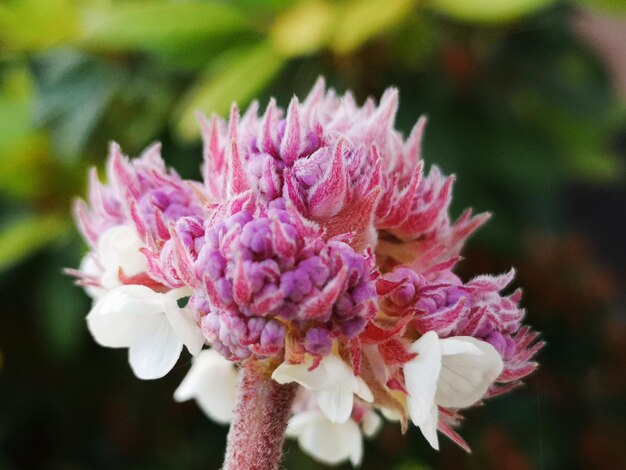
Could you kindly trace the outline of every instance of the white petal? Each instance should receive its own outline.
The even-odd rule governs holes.
[[[309,410],[307,411],[299,412],[294,414],[290,419],[286,431],[286,436],[291,438],[295,438],[301,435],[304,431],[309,425],[314,425],[318,418],[320,413],[318,410]]]
[[[359,466],[362,460],[363,452],[363,442],[360,430],[359,429],[355,422],[356,432],[350,423],[354,423],[354,421],[350,420],[347,423],[349,427],[348,429],[344,431],[346,438],[347,444],[351,450],[350,455],[350,461],[354,467]]]
[[[441,406],[455,408],[463,408],[471,405],[483,397],[489,387],[502,371],[503,365],[500,355],[489,343],[470,337],[455,337],[441,340],[442,356],[442,367],[437,386],[436,402]]]
[[[213,349],[206,349],[197,356],[193,358],[192,366],[179,386],[174,393],[174,397],[175,401],[180,402],[186,401],[195,398],[199,392],[203,389],[203,382],[205,378],[213,379],[211,376],[214,369],[219,369],[222,361],[229,362]]]
[[[389,408],[380,407],[379,409],[383,415],[386,419],[393,422],[397,422],[401,421],[402,417],[402,415],[397,411],[393,409]]]
[[[344,387],[348,388],[367,402],[372,402],[374,398],[372,393],[367,385],[360,377],[356,377],[353,371],[342,359],[335,355],[331,354],[323,358],[318,368],[326,368],[329,384],[343,384]]]
[[[373,394],[362,378],[358,377],[353,377],[354,379],[355,387],[353,387],[353,392],[366,402],[371,403],[373,402],[374,398]]]
[[[353,394],[356,393],[366,401],[373,401],[373,395],[365,383],[361,379],[354,376],[353,372],[341,358],[331,354],[323,358],[318,366],[313,371],[308,370],[313,362],[310,358],[301,364],[291,364],[283,363],[272,373],[272,378],[279,383],[297,382],[306,389],[314,392],[319,407],[330,420],[337,423],[345,422],[351,415],[353,404]]]
[[[195,398],[198,404],[207,416],[217,422],[225,424],[231,422],[236,400],[237,392],[238,373],[232,362],[227,360],[216,351],[210,349],[203,351],[194,359],[192,367],[174,394],[174,400],[183,401]]]
[[[314,391],[319,408],[329,420],[334,423],[342,423],[349,419],[352,412],[353,404],[353,391],[340,385],[334,386]]]
[[[434,404],[437,382],[441,368],[441,351],[437,334],[431,331],[425,334],[412,345],[409,350],[419,355],[404,365],[404,371],[406,386],[409,395],[407,399],[409,414],[414,424],[420,426],[427,418]]]
[[[93,254],[91,252],[85,255],[81,261],[79,269],[85,275],[100,280],[103,271],[95,259]],[[107,290],[101,287],[91,286],[84,286],[85,291],[92,299],[96,300],[106,294]]]
[[[299,444],[303,451],[320,462],[329,465],[336,465],[346,460],[350,459],[355,465],[361,462],[362,450],[362,441],[360,431],[358,425],[351,419],[341,424],[336,424],[329,421],[320,413],[315,411],[316,415],[312,417],[307,417],[309,423],[303,430],[298,439]]]
[[[439,450],[438,438],[437,434],[438,414],[437,406],[433,405],[429,411],[425,420],[419,427],[422,433],[428,442],[434,449]]]
[[[129,347],[136,338],[143,333],[145,323],[150,321],[150,317],[161,314],[162,310],[161,295],[144,286],[136,285],[126,285],[115,288],[98,300],[86,318],[89,330],[94,338],[100,345],[108,347]]]
[[[144,334],[135,339],[129,349],[129,361],[132,369],[136,376],[141,379],[155,379],[160,378],[167,374],[175,365],[179,357],[182,350],[182,343],[171,327],[165,315],[157,315],[152,317],[145,323]]]
[[[99,259],[104,269],[101,282],[104,288],[109,289],[120,285],[118,274],[120,267],[126,276],[133,276],[141,273],[147,271],[148,266],[146,256],[139,250],[145,246],[134,228],[126,225],[119,225],[108,230],[100,237],[97,250]]]
[[[324,375],[327,377],[326,386],[333,386],[336,384],[343,384],[354,392],[361,389],[361,386],[354,374],[352,369],[339,357],[333,354],[328,355],[323,357],[317,369],[323,369],[326,371]],[[363,387],[367,388],[367,386],[363,383]]]
[[[320,363],[320,367],[324,367],[327,371],[328,375],[332,377],[334,383],[342,382],[351,377],[353,377],[353,372],[341,358],[333,354],[328,354],[330,355],[324,356]]]
[[[380,429],[382,425],[382,418],[373,410],[367,410],[363,418],[362,425],[363,432],[365,436],[369,437],[373,437]]]
[[[199,406],[208,417],[221,424],[227,424],[232,421],[234,409],[236,404],[237,394],[238,375],[235,369],[231,367],[230,373],[226,376],[222,377],[221,381],[212,383],[213,388],[210,392],[198,394],[196,400]]]
[[[289,364],[284,362],[275,369],[272,375],[272,379],[281,384],[296,382],[309,390],[317,390],[329,385],[330,380],[327,369],[320,364],[317,368],[312,371],[307,370],[313,364],[310,358],[303,363],[299,364]]]
[[[204,344],[204,337],[201,329],[194,319],[192,312],[188,309],[179,307],[175,299],[167,293],[162,297],[163,303],[163,307],[169,322],[177,335],[192,355],[197,355],[201,350]]]

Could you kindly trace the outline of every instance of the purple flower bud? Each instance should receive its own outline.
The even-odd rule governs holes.
[[[265,319],[258,317],[252,317],[247,321],[247,325],[248,331],[246,339],[245,344],[252,344],[260,342],[262,332],[267,322]]]
[[[281,350],[284,344],[285,335],[286,331],[284,325],[274,320],[269,320],[266,324],[262,331],[260,339],[260,344],[262,348],[270,350],[274,352]]]
[[[350,339],[355,337],[359,334],[364,330],[368,320],[365,318],[359,316],[355,316],[347,320],[339,323],[340,328],[342,333],[346,338]]]
[[[216,290],[219,295],[222,302],[227,305],[231,304],[233,301],[232,282],[225,278],[221,278],[215,281],[215,286]]]
[[[504,337],[497,331],[493,330],[483,339],[492,345],[501,356],[503,356],[506,348],[506,341]]]
[[[217,249],[208,248],[201,251],[196,264],[196,269],[200,278],[207,276],[212,280],[216,281],[223,276],[226,265],[226,260]]]
[[[272,249],[271,234],[269,226],[269,222],[266,218],[262,220],[253,221],[243,226],[242,232],[240,238],[240,243],[251,250],[256,255],[265,257],[272,255]]]
[[[395,305],[399,307],[406,307],[414,298],[416,290],[414,284],[408,283],[400,286],[392,292],[389,296],[389,300]]]
[[[302,301],[311,290],[312,284],[307,272],[305,270],[298,269],[284,273],[281,278],[280,288],[291,301],[298,302]]]
[[[319,328],[311,328],[306,333],[304,342],[304,346],[307,351],[314,355],[325,355],[329,353],[332,347],[332,340],[329,332],[327,329]]]
[[[354,303],[352,297],[347,293],[346,293],[339,297],[335,305],[335,311],[339,315],[337,316],[342,317],[349,314],[354,307]]]
[[[307,272],[309,278],[316,287],[320,287],[324,285],[328,279],[329,273],[329,269],[318,256],[313,256],[304,260],[299,263],[299,269]]]

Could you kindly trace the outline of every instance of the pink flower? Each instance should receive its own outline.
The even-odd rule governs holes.
[[[91,249],[77,275],[94,297],[128,284],[153,289],[147,296],[153,304],[160,295],[189,295],[186,307],[177,309],[170,301],[167,316],[158,317],[171,336],[172,352],[158,368],[159,375],[170,369],[184,343],[196,353],[198,330],[215,350],[233,362],[254,362],[281,383],[296,382],[316,395],[319,408],[305,409],[307,419],[297,419],[293,431],[307,451],[322,459],[316,436],[321,428],[346,440],[329,461],[360,460],[361,446],[359,423],[365,410],[399,418],[404,428],[410,418],[436,447],[438,429],[466,449],[464,441],[451,429],[460,419],[459,410],[511,389],[538,366],[532,358],[543,345],[529,328],[522,325],[521,293],[500,294],[512,282],[513,272],[499,276],[483,275],[464,283],[453,271],[465,240],[490,217],[488,213],[474,216],[468,209],[454,222],[449,213],[454,177],[443,175],[435,165],[425,173],[420,147],[426,121],[421,117],[406,140],[394,127],[399,92],[387,89],[377,106],[370,98],[360,107],[349,92],[341,97],[319,80],[304,102],[294,97],[285,113],[272,99],[261,116],[256,101],[241,117],[235,105],[227,122],[217,117],[200,119],[204,144],[203,182],[186,181],[165,167],[154,146],[138,159],[128,162],[114,145],[107,165],[108,185],[101,184],[92,172],[89,201],[76,203],[77,222]],[[118,342],[111,322],[107,324],[105,344],[134,347],[135,336]],[[126,304],[112,314],[99,308],[93,318],[117,321],[117,314],[131,311]],[[122,315],[119,322],[133,322],[133,333],[143,340],[141,323]],[[185,329],[180,327],[179,309],[185,316]]]

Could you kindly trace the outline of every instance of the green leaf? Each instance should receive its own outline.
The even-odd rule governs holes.
[[[195,115],[197,111],[208,113],[227,114],[232,102],[236,102],[243,107],[276,76],[284,64],[284,59],[279,56],[268,43],[262,44],[225,53],[214,61],[211,66],[192,88],[183,99],[176,114],[175,126],[178,133],[182,138],[190,140],[199,137],[199,130]]]
[[[276,19],[270,32],[270,38],[276,50],[287,57],[307,54],[315,52],[324,46],[329,36],[331,26],[337,13],[335,7],[327,1],[313,0],[314,1],[300,3],[287,11]]]
[[[350,52],[371,38],[403,22],[415,6],[415,0],[352,0],[344,5],[343,10],[337,20],[332,46],[335,51],[342,54]]]
[[[178,87],[174,85],[172,77],[155,69],[136,69],[134,74],[130,76],[116,95],[100,123],[89,148],[97,149],[96,144],[106,148],[105,142],[114,137],[116,141],[123,145],[125,152],[132,154],[138,154],[158,136],[167,124],[171,107],[178,97]]]
[[[487,23],[496,23],[512,21],[531,13],[554,2],[554,0],[434,0],[429,3],[432,8],[451,17],[464,21]]]
[[[44,215],[40,216],[30,216],[10,222],[0,229],[0,272],[5,270],[21,261],[47,245],[61,239],[68,229],[69,225],[67,221],[57,216],[51,215]]]
[[[22,199],[36,196],[46,187],[45,172],[41,171],[47,160],[47,142],[44,136],[31,126],[30,111],[32,104],[32,81],[30,75],[25,67],[18,66],[11,70],[7,68],[0,82],[0,149],[0,186],[2,194]]]
[[[245,15],[238,9],[231,5],[216,2],[182,1],[139,1],[108,4],[105,8],[92,7],[84,12],[81,32],[76,40],[78,44],[101,50],[119,50],[136,49],[165,52],[183,45],[210,38],[227,35],[250,29],[249,23]]]
[[[44,49],[73,36],[77,26],[77,12],[75,0],[21,0],[0,4],[0,53],[3,49],[11,51],[34,51]]]
[[[617,13],[621,13],[626,12],[626,2],[623,0],[579,0],[579,3],[583,5],[604,10],[608,12]]]
[[[560,158],[562,166],[569,176],[588,181],[609,181],[621,177],[624,172],[623,166],[617,157],[609,152],[613,134],[620,128],[620,123],[625,122],[619,112],[614,117],[605,111],[601,116],[578,115],[542,100],[538,96],[531,93],[520,93],[514,102],[520,113],[524,113],[556,143],[560,153],[552,158]]]
[[[114,66],[110,66],[77,51],[66,49],[52,51],[39,59],[39,92],[34,111],[35,119],[38,123],[48,125],[52,131],[52,142],[58,154],[66,159],[77,159],[94,129],[115,95],[125,83],[127,78],[125,72]]]

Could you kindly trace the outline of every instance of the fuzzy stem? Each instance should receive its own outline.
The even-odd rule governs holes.
[[[252,361],[247,361],[243,366],[239,386],[239,392],[233,420],[227,438],[227,446],[223,470],[278,470],[280,465],[284,436],[297,388],[296,384],[279,384],[272,379]]]

